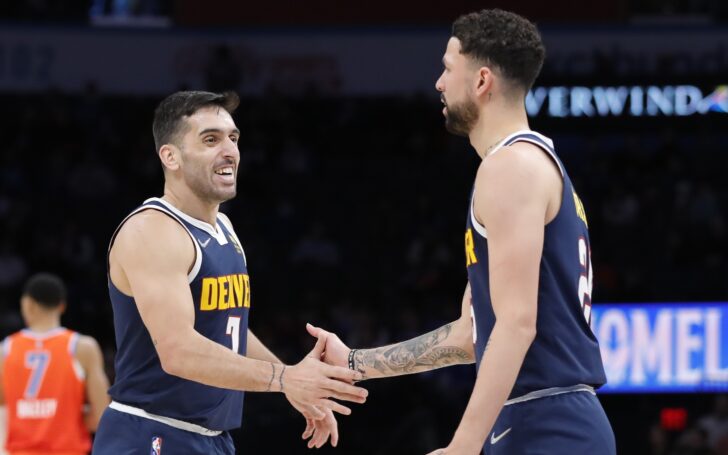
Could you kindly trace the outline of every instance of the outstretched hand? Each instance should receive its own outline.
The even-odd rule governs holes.
[[[321,414],[326,408],[344,415],[349,415],[351,410],[330,398],[360,403],[365,403],[368,392],[364,389],[353,385],[354,381],[362,379],[360,373],[344,367],[335,366],[324,364],[321,360],[326,344],[327,336],[323,335],[318,338],[314,348],[301,362],[283,371],[279,378],[281,392],[285,393],[289,401],[306,407],[306,412],[321,419]],[[317,407],[319,414],[312,410],[310,406]]]
[[[321,356],[321,360],[330,365],[346,368],[348,368],[348,357],[351,350],[348,346],[343,343],[337,335],[320,328],[307,323],[306,325],[306,329],[310,335],[320,340],[322,337],[326,339],[323,355]]]
[[[327,408],[320,409],[314,406],[304,405],[287,397],[292,406],[302,414],[306,421],[306,427],[302,435],[303,440],[309,439],[307,443],[308,448],[319,448],[323,446],[331,436],[331,446],[336,447],[338,443],[338,424],[332,411]]]

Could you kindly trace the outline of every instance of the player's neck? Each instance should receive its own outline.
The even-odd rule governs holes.
[[[27,328],[31,331],[35,333],[45,333],[60,327],[60,318],[56,316],[50,316],[46,317],[39,317],[27,324]]]
[[[220,205],[216,203],[210,203],[202,200],[185,187],[181,188],[173,188],[166,183],[164,191],[163,199],[170,203],[176,208],[186,214],[194,218],[209,224],[214,227],[216,223],[217,214]]]
[[[515,107],[499,106],[498,109],[485,110],[481,110],[478,122],[469,135],[470,142],[478,154],[482,159],[492,152],[501,141],[511,134],[521,130],[529,130],[529,125],[525,110],[520,106]]]

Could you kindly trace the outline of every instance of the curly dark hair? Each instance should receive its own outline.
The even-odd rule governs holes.
[[[153,133],[157,153],[164,144],[172,143],[178,139],[178,135],[185,131],[184,117],[189,117],[202,108],[213,106],[219,106],[232,114],[239,105],[239,97],[235,92],[215,93],[203,91],[181,91],[173,94],[164,99],[158,106],[155,111],[153,125]]]
[[[531,88],[541,69],[545,56],[545,49],[536,26],[528,20],[516,14],[498,9],[486,9],[461,16],[452,24],[452,36],[458,39],[461,45],[461,53],[481,63],[495,67],[515,87],[522,89],[524,93]]]

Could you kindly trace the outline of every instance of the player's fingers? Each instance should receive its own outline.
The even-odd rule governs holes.
[[[368,394],[368,390],[339,381],[329,379],[324,383],[323,387],[327,389],[330,393],[330,395],[338,399],[360,403],[364,403]]]
[[[328,408],[332,411],[344,415],[351,415],[351,409],[336,402],[332,400],[322,399],[319,404]]]
[[[336,447],[339,439],[338,424],[334,415],[330,414],[327,418],[331,422],[329,426],[331,433],[331,443],[332,447]]]
[[[315,428],[313,419],[307,418],[306,421],[306,426],[305,430],[302,435],[302,439],[307,439],[312,435]]]
[[[336,366],[327,365],[324,369],[324,373],[327,377],[351,383],[354,381],[360,381],[362,378],[362,374],[358,371],[347,368]]]
[[[324,351],[326,343],[326,334],[318,336],[317,342],[312,350],[308,355],[308,357],[312,357],[318,360],[321,356]]]
[[[325,332],[322,328],[316,327],[309,323],[306,323],[306,328],[309,334],[315,337],[318,337],[321,333]]]

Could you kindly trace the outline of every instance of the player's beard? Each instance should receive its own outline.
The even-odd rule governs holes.
[[[479,114],[477,106],[469,96],[464,101],[458,104],[447,104],[446,122],[445,125],[447,130],[453,134],[460,136],[468,136],[477,122]]]

